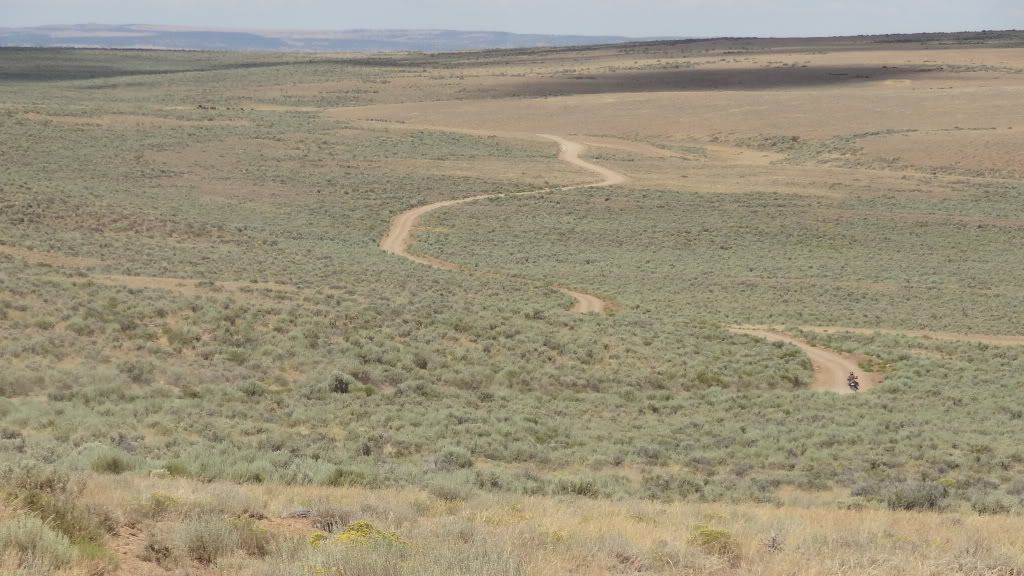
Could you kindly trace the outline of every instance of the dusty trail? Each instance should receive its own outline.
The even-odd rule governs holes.
[[[802,340],[781,332],[764,329],[740,327],[731,327],[730,332],[762,338],[772,342],[782,342],[798,347],[810,358],[814,371],[815,378],[811,389],[828,391],[843,394],[852,393],[847,384],[847,377],[852,372],[856,374],[861,385],[861,390],[868,390],[882,381],[878,374],[862,370],[855,358],[827,349],[815,347]]]
[[[559,143],[560,148],[558,158],[563,161],[601,176],[602,180],[597,183],[539,190],[513,194],[490,194],[433,203],[417,207],[402,213],[393,218],[386,236],[380,241],[380,248],[388,253],[398,255],[414,262],[445,270],[456,270],[460,267],[456,264],[432,257],[412,254],[409,249],[414,239],[414,232],[421,218],[426,214],[436,210],[486,199],[513,196],[535,195],[549,192],[611,186],[623,183],[627,180],[626,176],[613,170],[583,160],[580,156],[586,149],[585,145],[555,135],[539,134],[537,136]],[[556,289],[574,298],[574,303],[571,310],[578,313],[602,313],[608,308],[608,303],[595,296],[561,287]]]

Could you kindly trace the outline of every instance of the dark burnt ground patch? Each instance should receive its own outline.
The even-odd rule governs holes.
[[[513,85],[497,86],[480,89],[475,95],[485,97],[546,97],[608,93],[645,92],[772,90],[864,83],[941,74],[941,70],[936,68],[867,66],[863,67],[827,67],[823,66],[787,67],[772,68],[686,69],[563,75],[558,77],[532,79]]]

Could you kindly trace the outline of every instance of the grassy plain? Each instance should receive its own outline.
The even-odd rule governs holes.
[[[1019,525],[1024,493],[1022,348],[923,338],[899,330],[1023,336],[1018,309],[1024,295],[1024,157],[1024,38],[995,34],[976,38],[694,42],[571,50],[501,51],[447,55],[317,56],[39,50],[0,51],[0,458],[0,566],[9,573],[222,574],[746,574],[1024,574]],[[593,177],[557,161],[555,146],[532,138],[535,133],[559,134],[590,145],[589,159],[630,176],[625,186],[488,200],[430,214],[417,232],[414,250],[461,264],[463,272],[436,271],[381,252],[377,246],[394,214],[432,201],[589,182]],[[727,332],[732,324],[816,325],[887,329],[882,333],[793,331],[823,346],[859,355],[887,379],[869,394],[846,398],[805,389],[814,375],[800,350]],[[575,315],[555,284],[594,293],[617,304],[608,316]]]

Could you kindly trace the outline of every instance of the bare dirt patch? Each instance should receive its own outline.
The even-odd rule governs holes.
[[[4,254],[18,258],[32,264],[38,264],[58,267],[77,268],[88,268],[97,266],[102,264],[102,261],[93,258],[72,256],[50,252],[34,250],[12,246],[0,245],[0,254]]]
[[[946,170],[950,172],[1016,178],[1024,178],[1024,126],[991,128],[966,128],[920,133],[911,133],[882,136],[869,139],[862,143],[863,153],[869,159],[928,169]]]
[[[48,115],[30,112],[22,114],[23,118],[36,121],[43,121],[72,126],[91,127],[115,129],[134,128],[168,128],[219,125],[246,125],[250,123],[243,120],[224,120],[192,121],[142,115],[109,115],[87,116],[70,116]]]

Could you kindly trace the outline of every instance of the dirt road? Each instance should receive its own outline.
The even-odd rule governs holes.
[[[568,163],[600,175],[604,178],[601,182],[588,185],[565,188],[561,190],[610,186],[624,183],[627,179],[624,175],[613,170],[583,160],[580,156],[586,149],[586,145],[562,138],[558,136],[543,134],[537,136],[557,142],[560,146],[559,159]]]
[[[434,203],[417,207],[402,213],[392,219],[387,235],[381,241],[380,248],[386,252],[401,256],[415,262],[447,270],[454,270],[459,269],[457,265],[439,259],[411,254],[408,250],[412,242],[413,232],[422,216],[435,210],[494,197],[499,197],[503,195],[498,194],[494,195],[483,195]]]
[[[762,338],[772,342],[783,342],[800,348],[810,358],[814,371],[815,378],[812,384],[812,389],[829,391],[839,393],[852,393],[847,384],[847,377],[851,372],[856,374],[861,385],[861,390],[867,390],[878,384],[882,380],[878,374],[865,371],[860,368],[855,358],[831,350],[815,347],[802,340],[781,332],[765,329],[741,327],[730,327],[729,332]]]
[[[380,241],[380,248],[388,253],[397,255],[418,263],[445,270],[456,270],[460,267],[456,264],[428,256],[415,255],[408,251],[414,239],[414,232],[421,218],[426,214],[436,210],[490,198],[543,194],[549,192],[608,186],[620,184],[627,180],[626,176],[613,170],[585,161],[580,156],[586,149],[585,145],[555,135],[539,134],[538,137],[554,141],[560,145],[558,159],[601,176],[602,180],[596,183],[584,185],[545,189],[515,194],[491,194],[438,202],[417,207],[402,213],[393,218],[386,236]],[[603,313],[609,305],[596,296],[565,288],[560,287],[556,289],[574,298],[574,303],[571,310],[578,313]]]
[[[559,288],[559,290],[573,298],[574,302],[570,310],[578,314],[604,313],[607,307],[607,303],[603,300],[593,295],[579,292],[563,288]]]

